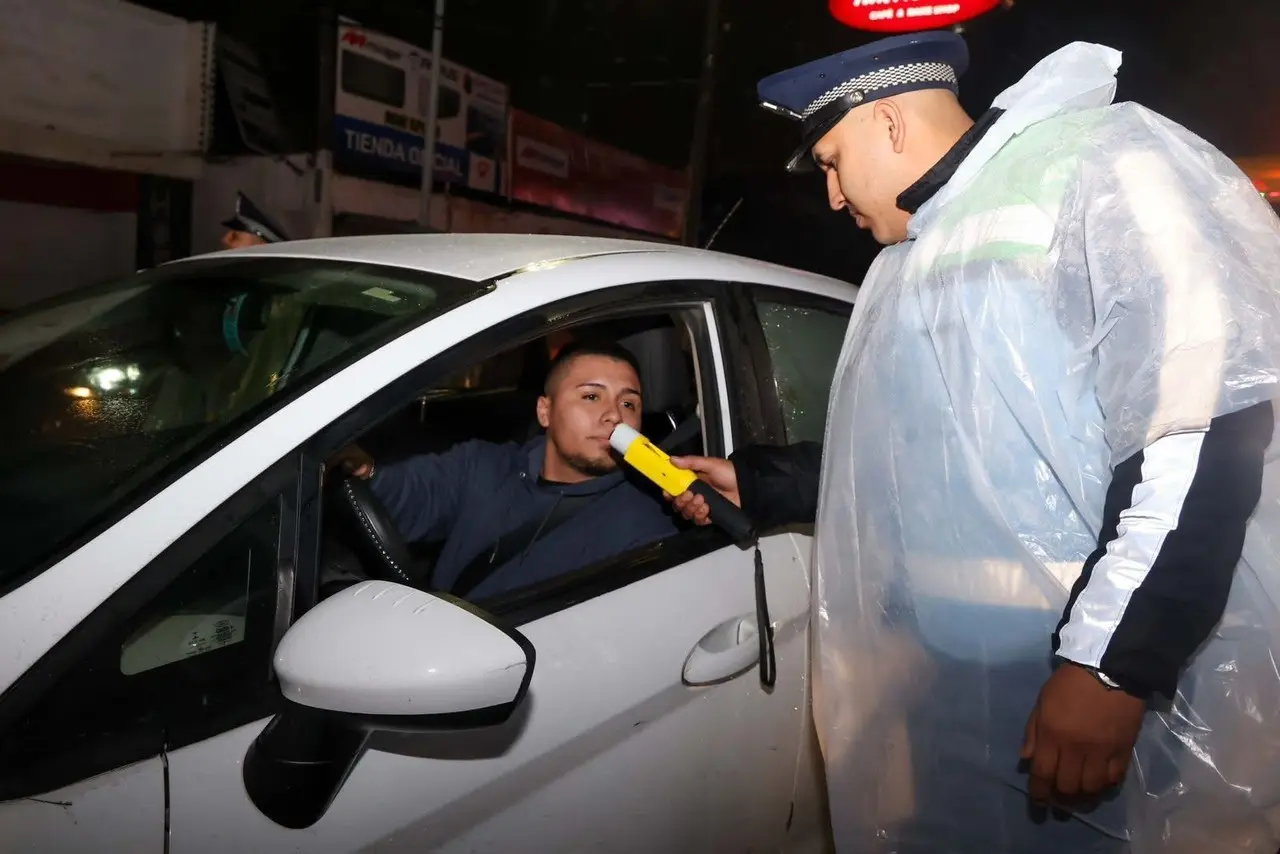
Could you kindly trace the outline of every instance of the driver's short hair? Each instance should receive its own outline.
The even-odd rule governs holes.
[[[550,396],[565,376],[572,362],[581,357],[592,356],[602,357],[628,364],[640,379],[640,366],[633,353],[618,343],[606,340],[578,340],[565,345],[551,362],[547,372],[543,390],[545,395]]]

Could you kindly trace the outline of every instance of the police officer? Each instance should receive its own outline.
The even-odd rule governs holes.
[[[765,107],[796,122],[802,137],[786,169],[820,173],[831,205],[885,246],[864,280],[834,380],[825,443],[778,449],[743,448],[732,460],[678,459],[745,509],[758,524],[815,521],[813,691],[838,850],[860,854],[1011,854],[1273,852],[1280,839],[1270,820],[1280,809],[1280,721],[1275,660],[1280,644],[1280,469],[1266,467],[1280,376],[1280,224],[1231,160],[1190,131],[1134,103],[1113,104],[1120,53],[1100,45],[1074,43],[1047,57],[975,119],[962,110],[956,92],[969,55],[961,37],[943,31],[890,38],[773,75],[758,87]],[[1036,821],[1020,791],[1042,805],[1079,808],[1070,821]],[[688,493],[674,499],[685,516],[705,521],[706,503]]]
[[[220,241],[225,249],[234,249],[285,241],[289,239],[284,230],[268,217],[241,192],[237,192],[237,198],[234,216],[222,223],[226,231]]]

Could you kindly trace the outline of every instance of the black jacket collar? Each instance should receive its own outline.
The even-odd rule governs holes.
[[[997,108],[991,108],[978,119],[975,123],[938,162],[915,183],[900,194],[896,201],[898,208],[912,215],[946,185],[960,165],[1004,111]]]

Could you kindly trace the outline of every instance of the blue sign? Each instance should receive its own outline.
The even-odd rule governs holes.
[[[421,159],[424,139],[421,135],[347,116],[336,115],[334,121],[335,135],[334,154],[336,170],[351,175],[408,186],[418,186],[421,180]],[[469,172],[469,156],[466,150],[436,142],[434,176],[437,181],[467,185]]]

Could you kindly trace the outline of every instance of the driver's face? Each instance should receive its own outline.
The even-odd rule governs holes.
[[[267,242],[262,238],[248,232],[233,230],[228,230],[224,234],[221,240],[222,246],[226,249],[235,249],[261,245],[263,245]]]
[[[548,395],[539,398],[537,409],[538,421],[546,429],[549,451],[543,475],[550,479],[569,483],[607,474],[618,467],[608,442],[614,429],[620,422],[639,430],[641,419],[641,398],[639,377],[629,364],[605,356],[581,355],[569,362],[561,379]]]

